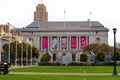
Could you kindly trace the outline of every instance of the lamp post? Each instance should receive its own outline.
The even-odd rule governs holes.
[[[0,43],[1,43],[0,46],[0,61],[1,63],[1,59],[2,49],[2,35],[1,33],[0,40],[1,38]]]
[[[1,31],[0,35],[1,33],[0,37],[1,41],[0,50],[0,61],[1,63],[1,59],[2,49],[2,38],[4,34],[5,36],[5,33],[3,29],[2,30],[2,26],[0,30],[1,30]]]
[[[27,39],[26,50],[26,65],[28,65],[28,37]]]
[[[21,43],[21,66],[23,66],[23,40],[18,41]]]
[[[31,67],[32,65],[32,41],[30,45],[31,45],[31,57],[30,55],[31,59]]]
[[[15,58],[15,65],[17,68],[17,39],[16,41],[16,47]]]
[[[114,38],[114,66],[113,75],[117,75],[116,66],[116,33],[117,29],[115,28],[113,28]]]
[[[9,45],[8,56],[8,62],[10,65],[10,24],[8,22],[9,30]]]

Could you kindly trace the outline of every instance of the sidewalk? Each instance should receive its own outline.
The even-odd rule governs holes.
[[[31,67],[36,66],[38,65],[28,65],[26,66],[22,65],[24,66],[16,65],[11,65],[9,69],[20,68]]]
[[[112,73],[65,73],[53,72],[55,73],[49,72],[9,72],[9,74],[18,74],[31,75],[72,75],[76,76],[74,75],[79,76],[112,76]],[[120,76],[119,73],[118,76]]]

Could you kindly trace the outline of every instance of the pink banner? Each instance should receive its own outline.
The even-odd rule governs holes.
[[[76,37],[72,37],[71,40],[71,48],[76,48]]]
[[[42,40],[42,45],[43,49],[46,48],[48,48],[48,37],[43,37]]]
[[[86,37],[81,37],[81,48],[84,48],[86,45]]]

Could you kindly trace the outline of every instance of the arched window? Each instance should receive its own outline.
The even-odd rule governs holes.
[[[96,43],[101,43],[101,39],[100,38],[96,38]]]

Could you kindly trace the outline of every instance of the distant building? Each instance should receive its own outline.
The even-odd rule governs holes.
[[[28,39],[32,41],[33,45],[34,45],[39,49],[40,53],[40,59],[42,55],[43,54],[47,51],[49,52],[52,58],[51,57],[51,62],[59,62],[63,64],[67,64],[71,62],[79,62],[80,60],[80,53],[85,46],[92,43],[104,43],[108,44],[108,33],[109,29],[105,28],[100,22],[96,21],[89,21],[91,20],[85,21],[48,21],[48,14],[44,5],[45,4],[38,4],[37,8],[36,6],[36,10],[34,13],[34,21],[30,24],[24,29],[22,30],[23,36],[24,41],[27,42]]]
[[[9,33],[9,25],[7,24],[0,24],[0,34],[2,30],[6,33]]]
[[[22,31],[21,33],[22,28],[15,28],[11,30],[12,35],[14,36],[18,36],[22,37]]]

